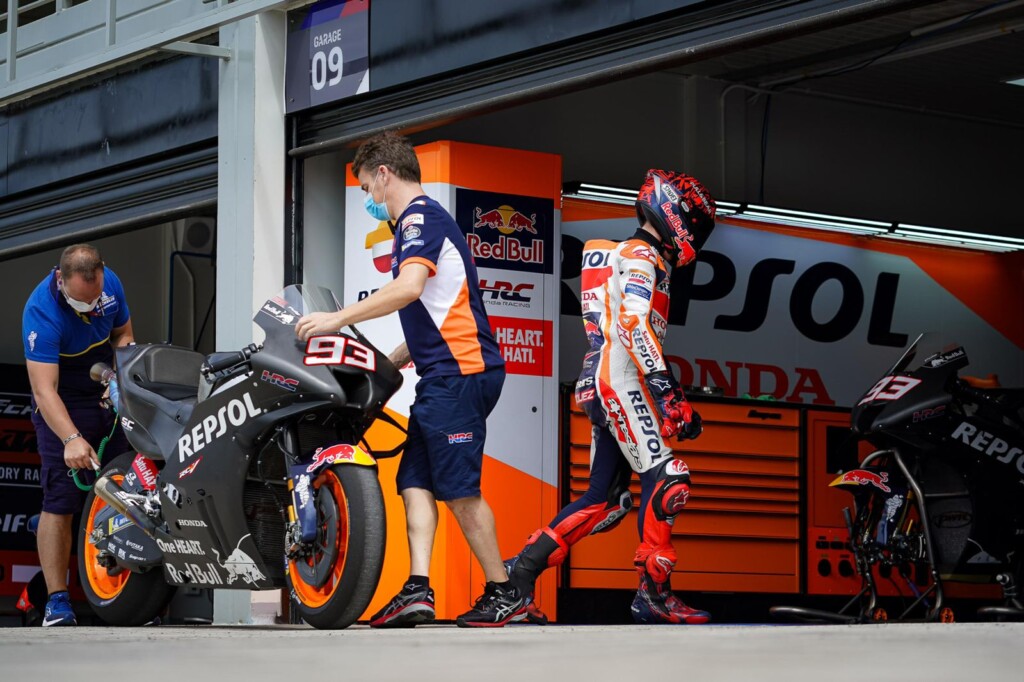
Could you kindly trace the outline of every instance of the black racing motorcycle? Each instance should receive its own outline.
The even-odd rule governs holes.
[[[977,388],[958,374],[969,363],[965,348],[955,343],[948,343],[937,333],[922,334],[855,405],[850,416],[853,434],[879,449],[830,483],[854,494],[854,511],[844,510],[852,550],[862,582],[861,590],[838,614],[776,606],[772,613],[850,622],[889,620],[886,611],[879,606],[875,574],[897,581],[913,599],[895,620],[903,620],[919,612],[926,620],[950,622],[955,617],[944,601],[943,581],[1001,584],[1004,603],[979,609],[980,615],[1011,619],[1024,617],[1017,590],[1024,572],[1024,388]]]
[[[341,309],[333,293],[323,288],[295,285],[266,301],[253,318],[266,334],[263,345],[205,356],[183,348],[158,343],[117,349],[118,420],[135,452],[106,461],[85,505],[78,536],[79,569],[85,593],[96,614],[112,625],[137,625],[149,622],[165,608],[177,586],[253,590],[287,587],[302,619],[317,628],[345,628],[356,620],[370,602],[381,574],[386,536],[385,513],[375,460],[401,451],[372,452],[363,435],[378,417],[402,428],[383,412],[384,405],[403,383],[398,369],[358,331],[317,336],[304,343],[295,336],[295,322],[306,313]],[[99,379],[110,379],[113,373],[95,367]]]

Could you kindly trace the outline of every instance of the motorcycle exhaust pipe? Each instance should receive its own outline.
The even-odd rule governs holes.
[[[149,536],[155,539],[156,525],[145,512],[135,503],[127,499],[127,494],[118,483],[113,480],[107,474],[98,478],[94,484],[94,490],[97,495],[120,514],[124,516],[141,529]]]

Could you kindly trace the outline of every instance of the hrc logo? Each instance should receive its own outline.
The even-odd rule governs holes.
[[[449,444],[463,443],[472,442],[473,438],[472,432],[464,432],[460,433],[448,434]]]
[[[279,374],[264,370],[261,376],[261,380],[283,388],[294,393],[299,383],[297,379],[287,378]]]

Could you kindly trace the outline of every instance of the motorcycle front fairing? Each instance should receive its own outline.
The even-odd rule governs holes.
[[[957,371],[968,364],[966,352],[958,345],[945,342],[941,335],[931,333],[920,335],[889,371],[858,401],[851,414],[851,422],[854,432],[867,438],[880,447],[889,447],[893,440],[906,443],[925,450],[934,448],[939,439],[935,437],[935,431],[948,417],[953,399],[949,389],[957,377]]]
[[[267,333],[263,346],[238,373],[217,379],[212,392],[195,406],[162,473],[161,505],[168,533],[157,542],[165,554],[166,575],[172,584],[194,582],[213,586],[263,589],[277,586],[268,576],[267,561],[254,541],[242,497],[252,459],[274,438],[278,427],[296,422],[335,425],[356,443],[372,420],[367,413],[381,407],[402,382],[396,368],[373,346],[343,333],[316,337],[307,344],[297,340],[294,325],[303,314],[339,309],[331,292],[317,288],[292,286],[263,305],[253,319]],[[311,461],[313,450],[284,453],[297,463]]]

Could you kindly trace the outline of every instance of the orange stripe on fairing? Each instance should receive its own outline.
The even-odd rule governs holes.
[[[415,147],[421,170],[421,182],[426,183],[447,183],[476,190],[553,199],[556,209],[561,207],[561,159],[558,155],[448,141],[439,141]],[[346,187],[358,187],[360,182],[352,175],[351,164],[347,164],[345,173]]]
[[[430,277],[436,276],[437,265],[428,259],[421,257],[409,257],[400,263],[399,270],[400,270],[410,263],[419,263],[427,267],[430,271]]]
[[[848,234],[757,222],[731,217],[727,219],[719,219],[719,223],[905,257],[910,260],[938,284],[978,315],[988,324],[1018,346],[1024,348],[1024,317],[1020,310],[1021,293],[1024,289],[1024,252],[1001,254]],[[634,217],[634,207],[604,204],[567,198],[563,203],[562,221],[567,222]]]
[[[467,279],[462,285],[455,301],[440,328],[440,332],[464,375],[482,372],[485,368],[481,347],[478,338],[479,330],[469,302],[469,288]]]

